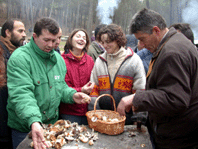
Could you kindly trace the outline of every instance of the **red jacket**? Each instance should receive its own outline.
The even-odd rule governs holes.
[[[87,53],[85,53],[80,61],[71,54],[71,52],[70,52],[66,54],[63,53],[62,56],[66,64],[67,70],[66,77],[65,75],[65,80],[68,86],[73,88],[78,92],[80,92],[82,87],[87,83],[90,81],[90,77],[94,64],[94,62],[91,56],[87,55]],[[84,116],[86,113],[88,109],[88,104],[67,104],[61,103],[60,106],[60,114],[66,114],[71,115]]]

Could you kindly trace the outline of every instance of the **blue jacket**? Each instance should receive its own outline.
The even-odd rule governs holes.
[[[146,74],[147,74],[149,66],[150,61],[153,55],[150,51],[145,48],[137,52],[137,54],[141,59],[143,63]]]

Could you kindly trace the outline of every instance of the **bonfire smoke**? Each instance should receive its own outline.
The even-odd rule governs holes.
[[[196,0],[190,0],[188,3],[187,7],[184,9],[183,10],[182,16],[183,20],[183,22],[188,23],[191,25],[191,28],[193,31],[195,39],[198,40],[198,16],[197,18],[198,14],[198,1]]]
[[[113,11],[115,7],[116,9],[118,6],[118,4],[120,0],[98,0],[98,4],[97,11],[99,13],[97,13],[101,21],[101,23],[105,24],[109,24],[113,22],[112,21],[109,17],[109,16],[113,15]]]

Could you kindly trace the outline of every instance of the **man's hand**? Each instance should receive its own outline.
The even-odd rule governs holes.
[[[90,95],[89,97],[87,94],[80,92],[76,92],[75,94],[74,92],[73,99],[75,102],[75,103],[79,104],[83,104],[88,103],[88,105],[91,101]]]
[[[81,92],[85,93],[86,94],[90,94],[94,87],[95,83],[93,83],[89,81],[89,82],[82,87]]]
[[[34,149],[47,149],[45,148],[49,146],[46,145],[45,139],[43,135],[43,129],[40,124],[41,123],[35,122],[31,125],[32,133],[32,138],[34,146]]]
[[[119,103],[117,108],[117,112],[121,114],[119,115],[126,115],[125,111],[128,112],[130,111],[133,105],[132,103],[134,96],[134,94],[131,95],[123,97]]]

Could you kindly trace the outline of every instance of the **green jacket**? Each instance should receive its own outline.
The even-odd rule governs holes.
[[[58,120],[59,112],[59,107],[60,101],[67,103],[74,103],[73,98],[73,94],[77,91],[67,86],[65,82],[66,66],[64,61],[60,54],[53,50],[49,53],[42,51],[34,42],[33,37],[30,42],[24,46],[19,48],[14,51],[8,62],[7,74],[8,78],[7,82],[9,95],[7,108],[8,112],[8,126],[22,132],[29,132],[33,122],[39,122],[48,124],[50,123],[54,123]]]

